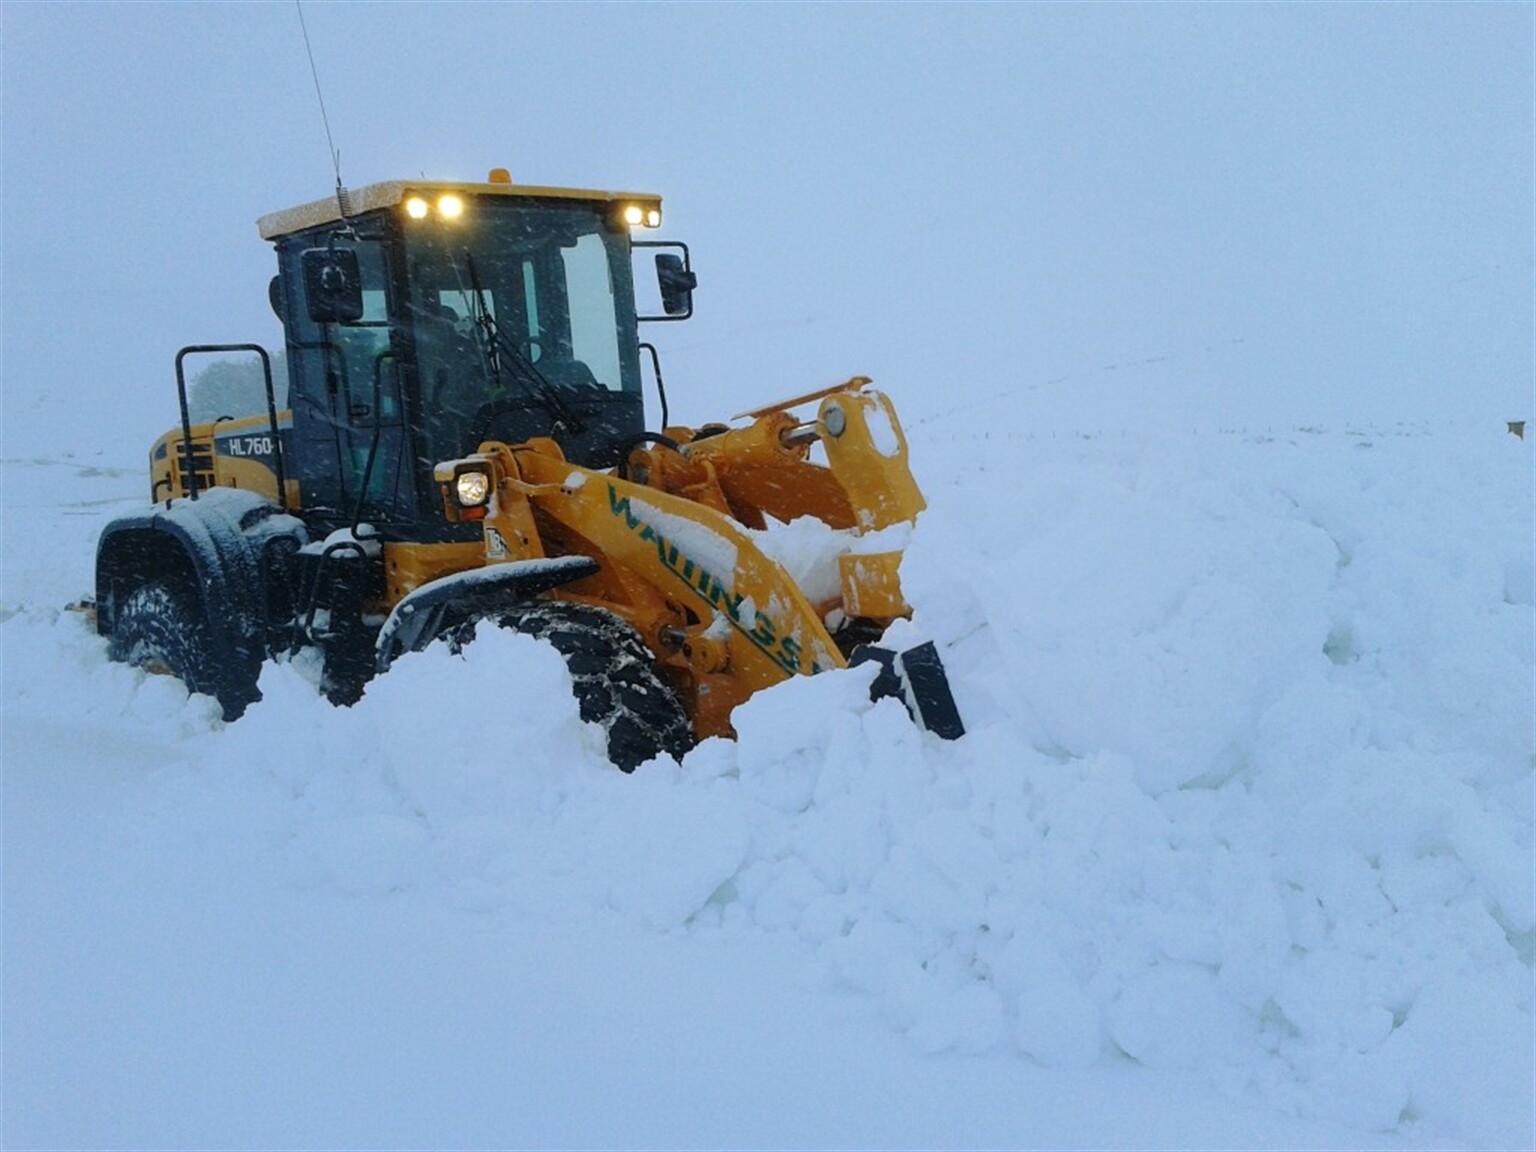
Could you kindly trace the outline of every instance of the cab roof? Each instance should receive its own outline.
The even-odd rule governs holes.
[[[635,204],[647,209],[661,206],[661,196],[652,193],[624,192],[525,185],[504,181],[482,183],[421,180],[397,180],[377,183],[344,192],[349,218],[377,209],[398,206],[411,194],[434,198],[448,192],[466,196],[496,196],[537,200],[566,201],[574,200],[621,204]],[[271,240],[330,223],[340,223],[343,218],[337,194],[326,198],[262,216],[257,222],[261,238]]]

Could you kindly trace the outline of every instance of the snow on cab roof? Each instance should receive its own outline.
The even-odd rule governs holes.
[[[357,189],[346,189],[347,215],[354,216],[376,209],[396,206],[413,194],[433,197],[450,192],[468,196],[501,196],[548,200],[579,200],[637,204],[645,208],[659,207],[662,197],[653,193],[626,192],[525,185],[504,181],[482,183],[422,180],[397,180],[376,183]],[[261,238],[270,240],[324,224],[340,222],[342,218],[338,197],[334,194],[323,199],[261,216],[257,222]]]

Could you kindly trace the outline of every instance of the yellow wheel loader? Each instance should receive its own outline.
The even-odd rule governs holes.
[[[460,646],[480,627],[508,627],[548,640],[567,660],[583,717],[607,727],[610,756],[623,769],[710,735],[731,735],[731,710],[755,692],[788,678],[878,660],[875,693],[901,696],[918,723],[951,739],[963,729],[933,645],[895,654],[870,643],[908,610],[896,577],[906,528],[924,507],[893,405],[863,377],[699,428],[668,426],[660,358],[639,327],[691,316],[696,279],[686,245],[642,238],[661,224],[659,196],[525,186],[496,169],[485,183],[388,181],[261,218],[258,229],[276,247],[278,270],[269,294],[285,333],[286,397],[279,403],[269,355],[257,345],[191,345],[175,357],[182,422],[151,447],[149,506],[110,522],[98,543],[96,615],[113,658],[178,674],[191,689],[216,695],[231,720],[257,698],[261,662],[312,645],[323,654],[322,688],[335,703],[354,703],[369,678],[434,640]],[[266,409],[192,421],[185,364],[192,356],[236,353],[261,365]],[[809,515],[826,527],[815,577],[793,578],[768,547],[772,528]],[[654,249],[656,314],[637,314],[634,266]],[[661,422],[648,429],[641,392],[645,365],[661,400]]]

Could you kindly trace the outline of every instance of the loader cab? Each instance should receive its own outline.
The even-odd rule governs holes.
[[[597,469],[615,465],[623,444],[645,429],[629,228],[660,221],[657,197],[525,188],[504,182],[475,185],[423,182],[376,185],[345,195],[346,205],[325,201],[262,218],[262,234],[276,244],[279,268],[272,301],[284,325],[290,378],[290,459],[307,517],[339,527],[363,519],[396,539],[450,540],[467,530],[444,520],[432,465],[472,453],[481,441],[553,437],[572,461]]]

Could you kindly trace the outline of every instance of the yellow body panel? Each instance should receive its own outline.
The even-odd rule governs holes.
[[[278,501],[276,474],[272,462],[272,429],[267,415],[257,415],[190,426],[192,453],[199,491],[214,487],[232,487],[254,491],[293,510],[299,503],[299,483],[293,474],[285,475],[286,501]],[[150,450],[151,502],[187,495],[190,486],[183,463],[183,430],[177,427],[158,438]],[[224,446],[247,444],[252,449],[248,455],[235,455],[230,451],[215,451],[216,442]],[[288,429],[291,415],[285,411],[278,414],[280,433]]]
[[[386,542],[383,546],[386,582],[386,599],[384,607],[389,608],[414,590],[444,576],[478,566],[483,562],[484,547],[480,541],[426,544],[422,543]]]
[[[910,611],[902,592],[899,577],[899,568],[903,554],[898,551],[866,554],[846,554],[839,557],[839,571],[843,608],[846,615],[887,621],[908,615]]]
[[[762,527],[765,514],[784,523],[808,514],[835,528],[874,530],[915,519],[926,505],[908,466],[907,443],[889,398],[869,387],[868,377],[855,377],[844,383],[749,412],[752,424],[687,442],[681,451],[690,464],[708,468],[735,517],[752,527]],[[815,420],[800,423],[788,409],[817,400],[821,401]],[[828,456],[828,467],[810,460],[810,445],[819,440]]]
[[[841,393],[823,399],[818,414],[817,427],[831,467],[848,496],[860,530],[876,530],[914,519],[927,505],[908,466],[906,441],[890,400],[882,393],[869,390],[856,393]]]
[[[686,444],[684,450],[687,460],[701,467],[709,466],[733,515],[752,528],[764,528],[766,515],[784,523],[800,516],[812,516],[835,528],[854,528],[857,519],[845,488],[833,472],[809,460],[809,443],[794,443],[793,434],[800,423],[788,412],[772,411],[757,418],[750,425]]]
[[[532,510],[551,554],[578,553],[592,556],[602,567],[598,575],[562,588],[556,595],[601,603],[633,624],[683,691],[699,736],[727,733],[729,711],[756,691],[790,677],[844,666],[843,658],[812,605],[779,565],[765,557],[736,523],[721,511],[611,475],[574,466],[547,442],[529,446],[483,445],[481,454],[497,464],[496,496],[484,521],[487,541],[516,532],[524,503]],[[510,459],[517,471],[514,477],[500,471]]]

